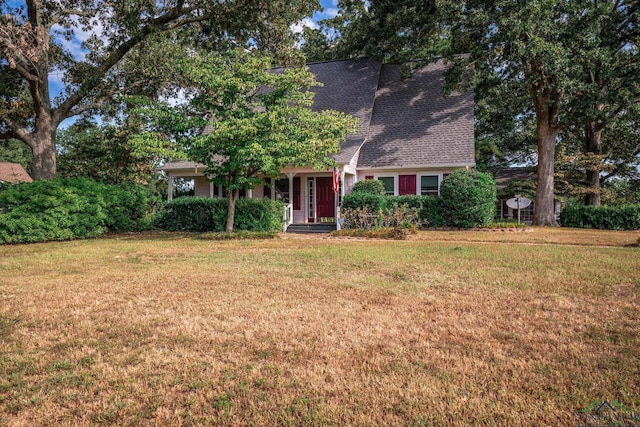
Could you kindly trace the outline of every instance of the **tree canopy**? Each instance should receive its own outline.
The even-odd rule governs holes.
[[[271,0],[188,1],[180,0],[126,2],[109,0],[25,0],[21,2],[0,0],[0,139],[19,139],[31,148],[33,155],[32,171],[35,179],[52,179],[56,173],[55,137],[57,128],[64,119],[82,114],[93,114],[119,95],[159,88],[150,83],[149,77],[161,78],[155,66],[170,63],[166,57],[182,40],[197,41],[214,51],[221,46],[250,46],[282,54],[292,48],[293,38],[289,27],[320,6],[316,0],[277,1]],[[52,80],[58,80],[63,87],[59,94],[51,93]],[[81,41],[80,49],[75,51],[68,46]]]

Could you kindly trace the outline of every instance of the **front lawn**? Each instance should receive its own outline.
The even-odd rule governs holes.
[[[0,247],[0,426],[77,425],[509,425],[572,425],[571,414],[605,398],[640,413],[640,248],[634,246],[640,233],[536,228],[531,232],[422,232],[410,240],[398,241],[284,235],[281,239],[216,241],[185,234],[123,235],[94,240]]]

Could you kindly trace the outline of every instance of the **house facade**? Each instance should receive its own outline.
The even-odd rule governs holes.
[[[358,133],[348,135],[335,156],[340,183],[337,195],[333,189],[333,170],[318,171],[311,168],[284,168],[278,178],[245,192],[240,197],[280,199],[291,205],[293,223],[320,223],[335,222],[341,197],[350,192],[355,182],[365,179],[377,179],[383,182],[387,195],[437,195],[443,178],[457,168],[470,168],[475,165],[474,140],[473,92],[454,93],[447,97],[442,96],[446,66],[442,60],[414,72],[410,78],[403,79],[399,66],[368,60],[341,60],[309,64],[309,69],[324,86],[313,88],[315,95],[313,109],[318,111],[332,109],[356,116],[360,121]],[[173,179],[178,178],[192,179],[196,196],[223,197],[226,191],[207,181],[205,166],[191,162],[167,162],[162,168],[169,178],[169,199],[173,193]]]
[[[514,220],[519,219],[522,223],[532,224],[534,219],[535,199],[534,200],[537,177],[537,173],[534,168],[518,167],[508,167],[500,170],[495,177],[498,196],[498,200],[496,206],[496,220]],[[507,205],[507,200],[519,196],[523,196],[528,197],[532,202],[528,205],[519,211]],[[559,200],[554,199],[554,212],[558,221],[562,206]]]

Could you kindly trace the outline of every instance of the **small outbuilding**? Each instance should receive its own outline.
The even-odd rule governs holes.
[[[0,162],[0,183],[8,183],[17,184],[23,182],[33,182],[33,180],[23,167],[23,166],[17,163]]]

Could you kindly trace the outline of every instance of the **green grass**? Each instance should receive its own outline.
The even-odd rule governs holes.
[[[535,228],[533,232],[422,232],[404,241],[281,235],[279,239],[219,241],[203,239],[198,235],[164,233],[118,236],[95,240],[0,247],[0,425],[571,425],[571,413],[598,399],[618,400],[628,408],[640,410],[640,312],[637,233]]]

